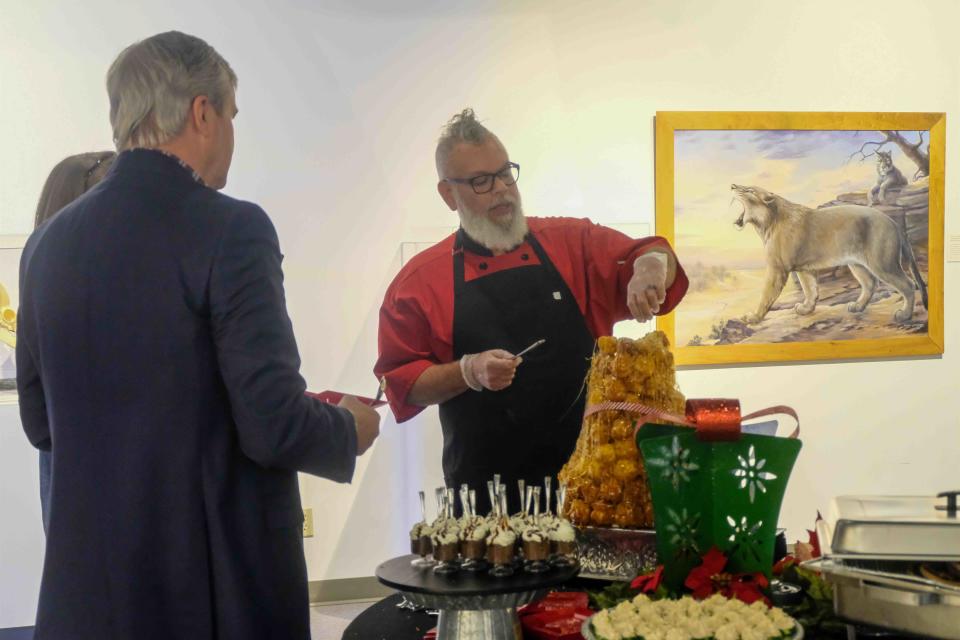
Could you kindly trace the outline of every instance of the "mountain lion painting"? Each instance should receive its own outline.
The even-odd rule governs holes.
[[[921,293],[923,305],[927,308],[927,292],[911,246],[895,222],[882,212],[871,207],[856,205],[843,205],[814,209],[793,203],[780,196],[759,187],[732,184],[733,196],[743,205],[743,212],[734,223],[740,228],[752,223],[765,246],[767,267],[765,283],[757,311],[746,318],[749,323],[760,322],[781,293],[790,272],[796,272],[804,294],[804,300],[793,307],[798,315],[810,314],[815,308],[819,295],[816,270],[846,265],[862,288],[858,298],[848,305],[848,310],[855,313],[862,312],[870,301],[879,279],[895,288],[903,298],[902,307],[894,313],[893,321],[904,324],[912,318],[915,298],[914,283],[906,274],[901,264],[901,257],[906,258]]]

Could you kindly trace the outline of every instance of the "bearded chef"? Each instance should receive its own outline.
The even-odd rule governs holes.
[[[585,394],[581,393],[597,336],[610,335],[615,322],[632,317],[641,322],[671,311],[686,293],[688,281],[667,241],[658,237],[635,239],[585,219],[524,217],[517,185],[520,166],[511,161],[503,144],[467,109],[450,119],[437,145],[438,192],[449,208],[458,212],[460,230],[409,260],[387,289],[379,317],[379,357],[373,372],[386,382],[386,395],[398,422],[409,420],[429,405],[438,404],[443,436],[442,462],[446,485],[457,489],[463,482],[477,490],[479,513],[489,510],[486,482],[498,473],[510,489],[521,478],[529,484],[542,484],[544,476],[555,476],[573,451],[581,426]],[[516,490],[507,490],[511,513],[521,508]],[[546,341],[520,358],[513,355],[539,340]]]

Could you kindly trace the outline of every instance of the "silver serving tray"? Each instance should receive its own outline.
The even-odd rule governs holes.
[[[842,519],[837,521],[834,530],[831,557],[838,557],[938,561],[959,561],[960,555],[960,523],[883,520],[848,520]]]
[[[577,527],[578,558],[581,568],[580,577],[616,581],[631,581],[645,570],[651,570],[658,564],[656,536],[656,531],[652,529],[629,529],[590,527]],[[777,528],[778,533],[784,530]]]
[[[940,502],[937,498],[928,496],[839,496],[832,501],[827,520],[819,521],[820,542],[824,545],[824,555],[834,558],[901,560],[960,561],[960,518],[949,517],[936,509]]]
[[[505,610],[517,608],[546,596],[550,589],[544,588],[510,593],[466,596],[455,596],[408,592],[401,592],[406,600],[419,608],[456,611]]]
[[[960,588],[953,587],[900,571],[893,571],[905,563],[876,562],[872,569],[865,563],[861,566],[851,566],[849,561],[829,559],[819,559],[804,563],[804,566],[822,572],[834,587],[834,609],[838,615],[849,620],[886,628],[948,640],[960,640]]]
[[[656,542],[656,534],[654,530],[633,530],[613,528],[585,527],[577,527],[578,558],[580,565],[580,577],[617,581],[631,581],[645,569],[655,567],[657,563]]]
[[[585,620],[581,628],[581,634],[585,640],[601,640],[592,632],[592,616],[586,620]],[[793,635],[788,640],[802,640],[804,637],[804,631],[802,625],[798,622],[795,621],[796,627]]]

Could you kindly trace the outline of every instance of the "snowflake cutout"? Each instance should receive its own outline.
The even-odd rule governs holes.
[[[700,554],[700,550],[695,539],[700,522],[700,514],[689,515],[685,507],[679,514],[668,506],[667,511],[670,521],[665,528],[670,537],[669,542],[676,547],[678,557],[694,557]]]
[[[739,467],[731,472],[735,477],[740,478],[739,489],[748,489],[750,502],[754,503],[756,491],[758,488],[763,494],[767,490],[764,483],[777,479],[777,475],[767,471],[762,470],[766,463],[766,459],[757,460],[755,447],[751,444],[746,460],[742,455],[738,455]]]
[[[690,482],[690,473],[699,470],[699,465],[689,460],[691,451],[680,446],[678,437],[674,435],[671,447],[661,446],[660,453],[662,457],[649,459],[647,462],[648,466],[662,468],[662,478],[669,479],[675,491],[679,491],[680,482]]]
[[[736,553],[741,547],[745,547],[754,557],[758,561],[760,561],[760,550],[759,552],[760,541],[758,535],[763,525],[763,520],[759,521],[754,524],[749,524],[746,516],[741,517],[739,523],[732,517],[728,515],[726,519],[728,524],[732,528],[732,533],[728,536],[728,541],[732,543],[731,554]]]

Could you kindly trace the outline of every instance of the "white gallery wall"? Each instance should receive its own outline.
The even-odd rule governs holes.
[[[202,36],[228,58],[239,77],[236,153],[226,193],[264,205],[277,227],[283,252],[288,302],[310,388],[373,393],[377,311],[384,289],[400,265],[400,243],[439,239],[456,221],[436,195],[433,147],[441,125],[464,106],[473,106],[523,167],[520,185],[527,214],[589,217],[598,222],[653,224],[653,114],[658,110],[775,110],[942,111],[947,113],[946,235],[958,234],[956,140],[960,139],[960,3],[953,0],[786,1],[774,0],[586,2],[458,1],[392,2],[262,1],[68,2],[0,0],[0,234],[28,233],[45,174],[65,155],[111,147],[103,74],[123,45],[161,31],[178,29]],[[681,371],[678,382],[687,397],[738,396],[747,410],[774,404],[792,404],[802,417],[804,445],[780,517],[791,538],[799,537],[833,495],[848,493],[924,493],[960,488],[960,406],[958,337],[957,264],[946,264],[946,356],[933,358],[716,368]],[[440,435],[435,409],[402,426],[385,418],[380,441],[360,462],[352,486],[302,476],[303,502],[314,511],[316,536],[306,541],[310,580],[370,576],[378,561],[405,551],[407,526],[418,517],[415,491],[440,484]],[[0,628],[32,624],[43,554],[38,498],[36,454],[23,437],[15,405],[0,408]],[[3,285],[16,274],[0,274]]]

